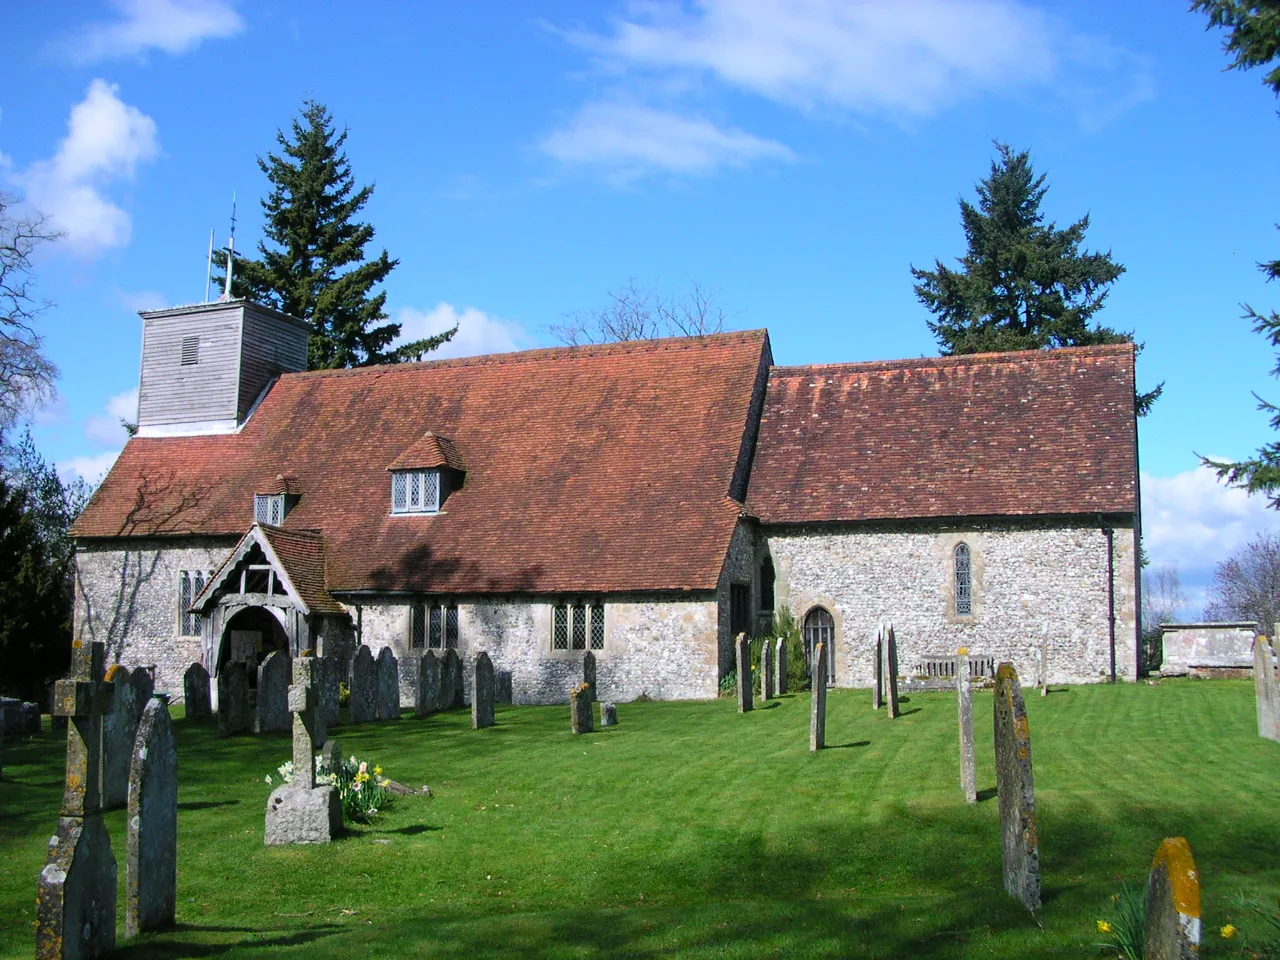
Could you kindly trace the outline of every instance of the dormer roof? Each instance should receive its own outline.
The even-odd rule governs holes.
[[[191,610],[205,613],[217,592],[226,589],[228,579],[255,546],[259,547],[285,589],[287,595],[304,614],[341,613],[345,610],[333,597],[326,588],[324,535],[317,530],[289,530],[255,523],[232,550],[191,604]]]
[[[386,469],[393,471],[417,469],[447,468],[462,472],[466,469],[454,443],[451,439],[429,432],[407,447]]]

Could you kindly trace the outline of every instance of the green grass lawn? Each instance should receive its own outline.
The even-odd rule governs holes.
[[[914,694],[896,722],[871,710],[868,691],[830,693],[827,751],[808,753],[809,694],[793,695],[741,717],[730,702],[620,704],[620,727],[572,737],[568,707],[499,707],[497,727],[473,733],[467,712],[334,731],[346,752],[373,759],[402,784],[431,786],[435,798],[403,797],[377,821],[324,848],[266,848],[262,843],[268,774],[291,753],[284,735],[219,740],[214,725],[177,720],[180,778],[178,928],[124,941],[125,821],[123,811],[107,815],[120,872],[120,958],[288,955],[307,958],[888,957],[1097,957],[1095,918],[1106,916],[1121,881],[1140,882],[1161,838],[1184,834],[1192,844],[1204,885],[1206,956],[1240,951],[1216,935],[1230,921],[1256,942],[1263,928],[1236,901],[1243,895],[1274,902],[1280,891],[1280,745],[1257,738],[1251,684],[1225,681],[1068,688],[1028,699],[1039,809],[1044,907],[1034,918],[1003,892],[988,692],[975,696],[980,804],[967,808],[960,793],[954,695]],[[8,745],[0,791],[0,958],[32,957],[36,881],[55,824],[63,774],[64,738],[50,734]]]

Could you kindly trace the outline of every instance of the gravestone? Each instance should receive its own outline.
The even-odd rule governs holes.
[[[294,713],[293,736],[293,781],[278,787],[271,793],[267,803],[264,839],[266,845],[328,843],[343,830],[343,818],[341,801],[336,786],[315,784],[315,748],[328,739],[319,708],[319,687],[321,683],[321,668],[315,657],[303,655],[293,661],[293,682],[288,693],[288,707]]]
[[[139,724],[141,721],[142,713],[151,699],[155,694],[155,665],[135,667],[130,674],[130,679],[134,688],[139,711]]]
[[[249,704],[249,690],[248,677],[245,665],[240,662],[229,662],[223,666],[218,675],[218,717],[219,735],[226,736],[252,732],[253,726],[253,716]]]
[[[601,727],[607,727],[616,726],[618,722],[616,704],[611,702],[600,702]]]
[[[574,735],[594,732],[592,706],[594,699],[594,693],[586,684],[575,687],[571,693],[570,699],[571,711],[571,728]]]
[[[825,734],[828,668],[827,663],[828,652],[826,642],[816,644],[813,655],[810,742],[810,751],[819,751],[825,747]]]
[[[383,647],[378,656],[376,664],[377,676],[376,712],[378,720],[400,720],[400,696],[398,663],[390,647]]]
[[[787,694],[789,683],[787,649],[787,643],[785,638],[777,638],[776,644],[777,693],[781,696]]]
[[[1280,690],[1278,688],[1276,670],[1273,664],[1273,646],[1266,636],[1258,636],[1253,643],[1253,669],[1255,685],[1256,709],[1259,736],[1267,739],[1280,740]]]
[[[997,668],[994,704],[994,738],[1002,840],[1004,883],[1006,891],[1033,911],[1040,907],[1040,876],[1037,823],[1029,725],[1019,678],[1012,664],[1005,661]]]
[[[440,663],[433,651],[427,650],[414,662],[418,675],[415,696],[415,716],[424,717],[439,710],[440,690]]]
[[[884,680],[883,659],[883,631],[879,629],[873,647],[873,673],[874,677],[873,692],[873,710],[879,710],[883,705],[883,684]]]
[[[39,704],[32,702],[24,702],[20,707],[21,731],[24,735],[35,735],[41,733],[42,716]]]
[[[210,679],[207,669],[200,662],[193,662],[185,672],[183,680],[185,715],[187,719],[208,719],[212,714]]]
[[[357,651],[351,666],[350,693],[348,705],[350,720],[353,724],[372,722],[377,718],[377,693],[378,681],[376,664],[368,646],[362,644]]]
[[[444,651],[441,661],[440,710],[451,710],[457,706],[463,695],[463,682],[461,661],[454,649],[449,648]]]
[[[495,706],[496,686],[494,669],[489,655],[483,651],[475,655],[473,666],[472,687],[472,729],[481,729],[493,726],[495,722]]]
[[[962,647],[958,650],[956,664],[956,683],[958,703],[958,717],[960,748],[961,786],[967,803],[977,803],[975,752],[972,692],[969,670],[968,647]]]
[[[1198,956],[1201,936],[1201,894],[1198,874],[1190,846],[1184,837],[1165,839],[1157,850],[1148,879],[1145,905],[1144,958],[1148,960],[1193,960]]]
[[[65,785],[57,832],[50,842],[48,858],[38,882],[36,937],[36,960],[105,957],[114,951],[117,904],[117,868],[108,834],[103,823],[100,800],[102,722],[113,700],[114,684],[104,681],[105,645],[99,642],[88,644],[74,640],[71,675],[57,682],[55,714],[69,718]]]
[[[134,738],[144,704],[137,704],[137,695],[129,670],[120,664],[114,664],[106,672],[105,681],[113,684],[114,694],[110,711],[104,716],[102,737],[101,802],[103,810],[123,809],[127,802],[129,768]]]
[[[496,670],[496,703],[510,705],[514,702],[513,679],[513,674],[511,670]]]
[[[775,694],[774,648],[772,644],[765,640],[761,647],[761,702],[766,702],[773,698]]]
[[[320,682],[319,691],[321,716],[327,729],[340,724],[341,688],[344,672],[344,661],[340,656],[332,655],[318,658],[320,665]]]
[[[898,718],[901,714],[899,702],[898,679],[898,660],[895,628],[890,624],[886,629],[884,646],[885,656],[885,682],[888,706],[888,714],[891,719]]]
[[[1048,671],[1049,667],[1048,652],[1048,627],[1046,624],[1042,629],[1042,638],[1040,648],[1040,670],[1039,683],[1041,696],[1047,696],[1048,692]]]
[[[19,735],[21,728],[21,699],[7,697],[0,697],[0,727],[3,727],[3,732],[12,736]]]
[[[277,650],[268,655],[258,668],[257,700],[256,704],[257,728],[259,733],[288,731],[292,725],[288,705],[288,690],[291,671],[290,659],[285,652]]]
[[[590,687],[592,697],[597,696],[598,687],[597,682],[597,657],[589,650],[584,653],[582,664],[583,684]]]
[[[752,693],[752,676],[750,643],[745,633],[740,633],[735,641],[737,676],[737,692],[738,712],[743,713],[753,710]]]
[[[327,739],[320,752],[321,763],[325,770],[330,773],[336,772],[341,767],[343,760],[340,743],[335,739]]]
[[[128,936],[172,925],[176,918],[177,796],[177,753],[173,727],[166,700],[152,697],[144,708],[132,753],[129,777],[126,906],[126,932]]]

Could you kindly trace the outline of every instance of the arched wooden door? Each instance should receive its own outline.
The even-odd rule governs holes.
[[[825,643],[827,651],[827,683],[832,686],[835,681],[835,628],[834,619],[829,611],[818,605],[807,612],[804,620],[803,629],[806,659],[811,671],[816,647],[818,643]]]

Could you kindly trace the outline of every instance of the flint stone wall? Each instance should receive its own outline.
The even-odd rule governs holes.
[[[967,646],[973,654],[1013,662],[1022,676],[1038,675],[1042,629],[1049,630],[1049,684],[1100,682],[1110,677],[1106,537],[1097,525],[1029,521],[1025,523],[979,524],[963,528],[943,523],[833,529],[770,530],[766,537],[776,572],[776,603],[789,605],[799,620],[817,604],[829,609],[835,620],[835,673],[837,686],[869,688],[874,682],[870,652],[879,623],[894,623],[901,669],[928,657],[952,655],[958,646]],[[1116,668],[1119,679],[1136,680],[1137,658],[1136,589],[1133,529],[1117,527],[1114,533],[1115,554]],[[974,616],[953,616],[953,548],[962,540],[972,548]]]
[[[1238,671],[1241,676],[1252,673],[1253,661],[1252,649],[1254,636],[1259,632],[1256,622],[1206,622],[1202,623],[1173,623],[1161,625],[1163,655],[1160,673],[1167,676],[1200,675],[1220,675],[1229,671]]]

